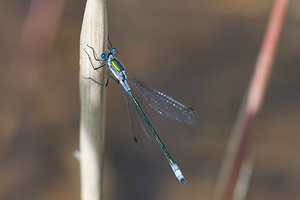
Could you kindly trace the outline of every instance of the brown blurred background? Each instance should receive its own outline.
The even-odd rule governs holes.
[[[134,144],[129,124],[121,87],[111,81],[108,88],[106,151],[104,175],[104,199],[114,200],[211,199],[228,138],[253,70],[273,1],[252,0],[248,1],[229,0],[225,1],[198,0],[155,0],[149,1],[127,0],[112,0],[108,2],[109,32],[113,44],[119,51],[118,57],[125,65],[128,72],[150,86],[163,92],[188,105],[192,106],[198,111],[200,118],[198,125],[188,126],[175,123],[154,114],[152,116],[154,125],[187,179],[187,185],[181,185],[174,176],[157,144],[149,145],[148,151],[142,151]],[[0,11],[0,96],[0,200],[21,200],[80,199],[79,163],[72,156],[73,150],[78,149],[79,109],[78,70],[80,29],[85,4],[83,0],[68,1],[58,0],[11,0],[5,2],[1,0]],[[300,1],[292,1],[281,38],[274,68],[264,103],[255,127],[255,166],[247,198],[256,200],[269,199],[300,199],[300,133],[300,110],[299,105],[300,91]]]

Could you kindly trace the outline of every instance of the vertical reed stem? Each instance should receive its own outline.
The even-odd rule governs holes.
[[[107,17],[107,5],[106,0],[87,0],[82,26],[80,41],[80,73],[79,77],[80,89],[81,113],[80,126],[80,145],[81,187],[81,200],[100,200],[102,191],[102,180],[104,156],[105,123],[106,105],[106,88],[99,85],[89,79],[85,79],[89,77],[98,82],[102,83],[106,81],[108,67],[104,67],[96,71],[92,67],[87,55],[83,49],[87,49],[87,45],[91,46],[100,54],[106,49],[108,44]]]

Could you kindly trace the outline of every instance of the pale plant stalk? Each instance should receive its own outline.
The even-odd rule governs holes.
[[[276,0],[272,11],[267,29],[257,61],[253,75],[249,86],[249,90],[246,93],[245,98],[241,106],[238,116],[234,125],[221,168],[216,187],[214,200],[240,200],[245,199],[250,179],[253,166],[252,153],[253,134],[252,130],[254,121],[261,107],[265,94],[269,78],[271,73],[279,39],[289,2],[289,0]]]
[[[95,81],[102,83],[106,81],[108,68],[104,67],[96,71],[92,67],[87,55],[83,49],[87,49],[87,45],[92,46],[96,52],[102,53],[107,47],[108,43],[107,18],[107,4],[106,0],[87,0],[82,26],[80,41],[80,73],[79,77],[80,89],[81,116],[80,121],[80,156],[81,178],[81,200],[101,200],[104,154],[105,125],[106,103],[106,87],[98,85]],[[94,81],[88,78],[92,78]]]

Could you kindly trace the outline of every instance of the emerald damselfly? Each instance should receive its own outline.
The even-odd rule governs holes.
[[[187,183],[185,179],[177,164],[176,164],[149,120],[145,113],[142,105],[137,97],[138,95],[143,98],[152,109],[164,116],[173,120],[187,124],[195,124],[198,120],[198,113],[192,108],[184,105],[170,97],[158,91],[147,86],[143,83],[130,76],[125,70],[123,65],[115,56],[118,52],[117,48],[113,48],[110,42],[110,48],[102,53],[99,60],[93,47],[87,45],[93,52],[94,60],[105,63],[97,67],[94,66],[90,56],[85,49],[84,49],[88,56],[94,70],[97,70],[108,64],[109,68],[108,77],[105,86],[107,86],[109,78],[110,72],[113,74],[117,82],[123,86],[125,99],[128,110],[130,121],[134,136],[135,142],[139,143],[145,135],[149,139],[155,139],[164,153],[176,177],[183,184]]]

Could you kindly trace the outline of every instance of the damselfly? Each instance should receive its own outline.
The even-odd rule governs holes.
[[[124,90],[124,95],[128,110],[130,122],[134,133],[134,140],[139,143],[142,136],[139,134],[142,134],[150,139],[153,138],[157,141],[165,155],[175,175],[181,183],[185,183],[186,181],[182,173],[165,146],[150,122],[145,113],[142,104],[138,100],[137,95],[143,98],[152,109],[170,119],[188,124],[195,124],[198,120],[198,113],[192,108],[184,105],[170,97],[162,93],[147,86],[143,83],[130,76],[125,70],[123,65],[115,56],[118,52],[117,48],[113,48],[110,42],[110,48],[102,53],[100,60],[96,54],[94,48],[88,46],[93,52],[94,59],[97,61],[102,61],[105,63],[97,67],[94,66],[90,56],[85,49],[92,66],[95,71],[108,64],[110,70],[108,76],[105,86],[107,86],[110,72],[112,72],[117,82],[123,86]],[[143,133],[138,129],[141,128]]]

